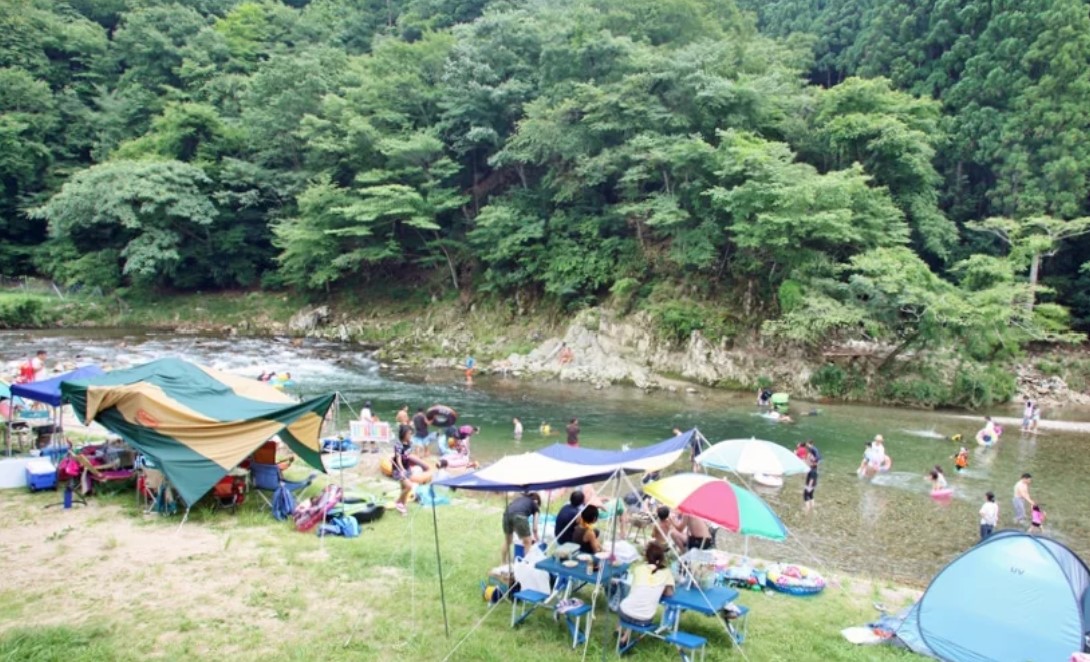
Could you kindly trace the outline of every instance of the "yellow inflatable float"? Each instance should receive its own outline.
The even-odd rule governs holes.
[[[427,484],[431,482],[434,472],[431,470],[424,470],[415,466],[410,469],[411,476],[410,480],[415,483],[420,484]],[[391,458],[385,457],[380,460],[379,467],[383,475],[387,477],[393,477],[393,468]]]

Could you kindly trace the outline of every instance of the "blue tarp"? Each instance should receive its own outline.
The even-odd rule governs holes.
[[[693,429],[664,441],[645,447],[627,450],[615,451],[569,446],[565,444],[556,444],[537,451],[541,455],[563,461],[576,463],[585,466],[628,464],[641,460],[653,458],[688,447],[697,431]]]
[[[21,384],[16,384],[11,386],[12,395],[58,407],[61,403],[61,383],[82,381],[94,378],[106,373],[97,366],[90,365],[44,380]]]
[[[570,447],[558,445],[537,452],[508,456],[486,467],[457,477],[436,481],[435,484],[460,489],[483,491],[509,492],[535,490],[545,490],[582,485],[607,479],[619,471],[628,474],[634,474],[659,470],[673,463],[688,445],[697,431],[691,431],[650,446],[627,451],[607,451]]]

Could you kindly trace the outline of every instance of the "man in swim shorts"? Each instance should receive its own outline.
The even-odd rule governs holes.
[[[1025,522],[1026,518],[1026,502],[1031,508],[1035,503],[1029,493],[1029,489],[1032,479],[1031,473],[1023,473],[1019,481],[1015,484],[1012,504],[1016,524],[1021,524]]]
[[[503,515],[502,524],[505,540],[501,556],[501,564],[506,565],[510,562],[513,537],[517,534],[523,545],[524,554],[528,552],[534,538],[533,532],[537,530],[537,518],[540,511],[540,495],[535,492],[519,496],[509,504]]]
[[[423,455],[428,455],[431,442],[434,441],[434,435],[430,434],[428,427],[432,421],[426,415],[422,407],[417,410],[412,419],[413,432],[412,445],[414,448],[418,447],[422,448]]]

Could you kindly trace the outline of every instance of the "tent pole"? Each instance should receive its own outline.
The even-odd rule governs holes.
[[[609,564],[609,583],[605,586],[607,606],[610,598],[610,589],[612,588],[613,566],[615,555],[617,537],[617,520],[622,516],[616,512],[621,490],[621,478],[624,474],[622,469],[618,468],[613,476],[615,497],[610,506],[612,511],[611,520],[611,547],[610,558],[604,561],[602,571],[604,572],[606,564]],[[605,662],[607,648],[609,650],[610,630],[606,629],[602,639],[601,661]],[[614,631],[619,625],[620,615],[618,610]]]
[[[449,626],[446,602],[445,601],[445,588],[444,584],[442,562],[438,534],[438,527],[434,487],[433,485],[429,485],[431,500],[431,508],[433,516],[434,538],[438,570],[438,575],[440,588],[445,634],[449,640]]]

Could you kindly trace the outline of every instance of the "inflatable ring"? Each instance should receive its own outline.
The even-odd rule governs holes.
[[[931,491],[930,495],[932,499],[938,500],[949,499],[952,495],[954,491],[952,487],[949,487],[938,490]]]
[[[379,463],[379,467],[382,474],[387,477],[392,477],[393,473],[392,460],[388,457],[383,457]]]
[[[369,503],[362,508],[351,513],[351,516],[355,518],[359,524],[369,523],[380,519],[384,514],[385,510],[385,506],[375,503]]]
[[[457,412],[452,408],[448,406],[440,404],[436,404],[426,411],[427,418],[431,420],[431,424],[441,427],[453,425],[456,423],[458,416]]]
[[[821,592],[825,587],[826,583],[823,577],[811,568],[795,564],[771,564],[767,570],[766,579],[766,585],[774,590],[788,594],[801,596],[806,595],[813,595]]]
[[[415,466],[410,469],[411,476],[410,479],[413,483],[423,485],[430,483],[433,477],[433,471],[431,470],[424,471]]]

